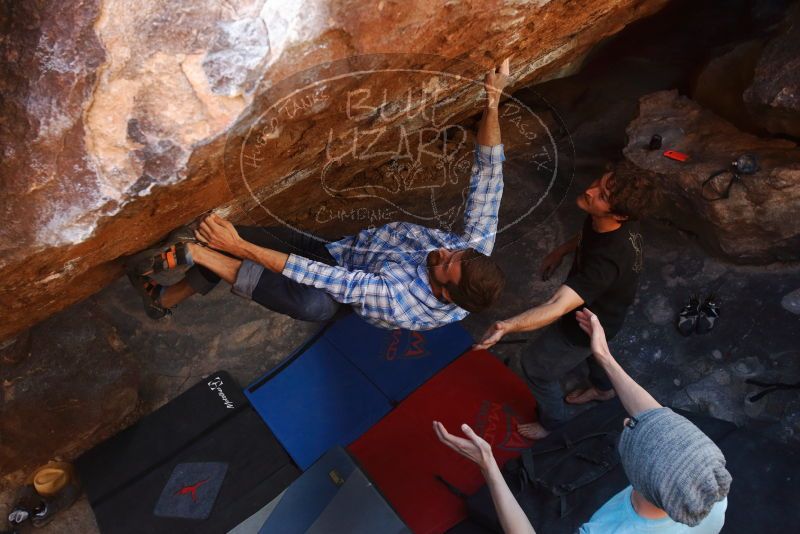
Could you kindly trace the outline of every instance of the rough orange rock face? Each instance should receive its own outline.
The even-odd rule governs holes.
[[[390,218],[426,218],[440,225],[455,217],[464,184],[445,178],[441,193],[447,209],[433,208],[428,180],[442,180],[443,167],[428,173],[466,134],[453,127],[480,109],[483,92],[477,80],[486,68],[513,54],[514,88],[571,72],[594,44],[632,21],[658,11],[667,0],[493,1],[388,1],[325,0],[276,2],[249,0],[175,2],[106,0],[40,1],[2,3],[0,57],[2,180],[0,239],[0,339],[7,338],[104,286],[122,272],[120,258],[148,246],[173,229],[214,208],[238,221],[281,221],[339,234]],[[464,162],[444,158],[454,176],[464,170]],[[434,111],[446,121],[431,129],[433,117],[414,110]],[[363,144],[351,152],[355,127]],[[385,128],[380,139],[359,134]],[[400,201],[387,201],[386,190],[400,193]],[[409,147],[405,166],[394,157]],[[276,101],[286,104],[275,113]],[[423,198],[426,208],[415,211]]]

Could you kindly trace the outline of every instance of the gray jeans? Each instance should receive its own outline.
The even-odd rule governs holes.
[[[243,260],[231,292],[237,295],[252,300],[273,311],[304,321],[328,321],[341,311],[341,305],[324,290],[298,283],[280,274],[267,270],[262,266],[248,260]],[[330,265],[336,265],[335,259],[329,253],[322,240],[284,227],[269,227],[237,226],[236,228],[242,238],[257,245],[287,253],[293,253]],[[221,278],[205,267],[195,265],[186,272],[186,278],[190,286],[202,295],[206,294],[218,284]]]
[[[593,386],[604,392],[613,388],[607,376],[591,355],[591,351],[588,347],[573,345],[562,333],[559,325],[550,325],[524,354],[521,362],[524,373],[537,402],[539,421],[546,429],[552,430],[566,423],[572,415],[570,407],[564,402],[564,394],[559,380],[578,366],[588,365],[590,380]]]

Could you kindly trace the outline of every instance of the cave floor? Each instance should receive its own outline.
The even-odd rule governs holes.
[[[662,403],[701,412],[749,426],[782,441],[800,446],[800,396],[797,391],[778,391],[753,404],[745,399],[755,388],[744,383],[747,377],[786,382],[800,382],[800,318],[781,307],[782,297],[800,287],[800,265],[735,266],[707,256],[691,238],[666,228],[643,224],[645,263],[637,298],[612,348],[624,367]],[[138,363],[140,374],[140,414],[151,411],[214,371],[226,368],[243,386],[275,365],[314,331],[317,326],[288,319],[230,294],[228,287],[221,285],[205,297],[193,297],[178,308],[173,316],[155,323],[144,316],[137,295],[123,278],[89,299],[48,320],[36,330],[47,331],[69,359],[71,329],[59,325],[72,325],[77,316],[108,322]],[[530,228],[523,223],[499,237],[496,255],[510,281],[497,311],[467,318],[463,324],[477,338],[493,320],[517,313],[548,298],[566,275],[568,261],[545,283],[535,274],[542,257],[578,228],[583,215],[569,200],[546,222]],[[716,293],[721,303],[722,315],[717,328],[707,335],[684,338],[674,328],[675,315],[690,293]],[[96,532],[96,524],[85,497],[41,532]],[[494,352],[519,372],[519,357],[526,345],[497,346]],[[592,176],[591,166],[579,167],[573,190],[579,190]],[[508,192],[523,178],[511,169],[506,178]],[[505,202],[512,205],[516,196],[507,194]],[[2,502],[12,499],[7,491]]]

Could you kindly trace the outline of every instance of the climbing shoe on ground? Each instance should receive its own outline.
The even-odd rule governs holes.
[[[148,277],[136,274],[135,272],[128,272],[128,278],[141,297],[145,312],[151,319],[157,320],[171,314],[171,310],[160,305],[159,301],[163,287]]]
[[[193,262],[186,243],[192,242],[197,243],[192,227],[186,226],[178,229],[169,234],[166,239],[156,246],[138,253],[125,260],[126,270],[136,274],[146,276],[169,270],[181,266],[192,266]]]
[[[685,336],[689,336],[695,331],[699,316],[700,303],[698,297],[693,295],[690,298],[688,303],[683,308],[678,315],[677,322],[677,328],[680,333]]]
[[[28,522],[35,527],[41,527],[51,522],[56,514],[72,505],[78,498],[81,492],[80,485],[72,465],[65,462],[52,462],[36,470],[30,482],[21,488],[12,510],[7,518],[11,526],[16,528]]]
[[[32,522],[33,515],[43,513],[46,508],[46,504],[43,499],[35,490],[33,484],[25,484],[17,493],[13,507],[7,518],[10,526],[15,527]]]
[[[714,327],[719,317],[720,311],[718,304],[716,303],[714,295],[708,295],[700,307],[696,330],[698,334],[704,334],[710,332]]]

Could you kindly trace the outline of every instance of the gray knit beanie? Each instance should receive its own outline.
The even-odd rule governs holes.
[[[667,408],[656,408],[638,414],[622,432],[619,444],[621,462],[633,488],[650,502],[662,509],[675,521],[691,526],[696,526],[707,516],[713,506],[727,496],[731,482],[731,476],[725,467],[725,458],[717,446],[691,422]]]

